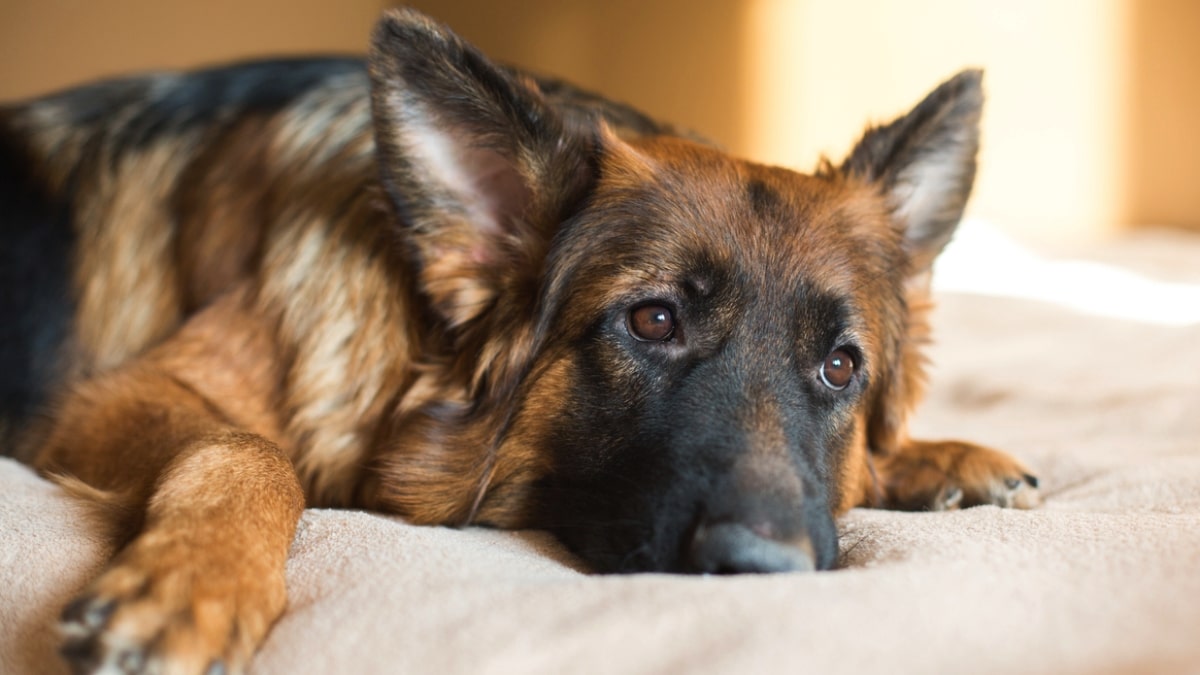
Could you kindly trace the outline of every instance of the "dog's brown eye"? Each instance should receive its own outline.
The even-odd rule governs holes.
[[[637,307],[630,312],[628,322],[630,332],[637,339],[647,341],[666,341],[673,336],[675,329],[674,318],[670,309],[661,305],[650,304]]]
[[[843,349],[836,349],[827,356],[820,371],[822,382],[832,390],[842,390],[849,384],[855,369],[855,363],[850,353]]]

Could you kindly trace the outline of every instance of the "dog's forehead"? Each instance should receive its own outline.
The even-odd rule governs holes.
[[[897,282],[894,272],[904,264],[900,238],[881,197],[866,186],[746,162],[692,142],[675,139],[653,139],[634,142],[606,155],[594,203],[603,216],[612,257],[621,261],[623,268],[674,280],[718,267],[754,280],[757,287],[778,289],[784,293],[808,288],[829,296],[851,298],[878,291],[872,284]]]

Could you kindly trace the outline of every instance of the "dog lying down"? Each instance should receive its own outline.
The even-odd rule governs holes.
[[[566,84],[496,65],[447,29],[410,10],[388,12],[374,31],[368,59],[283,60],[102,82],[0,109],[0,259],[4,429],[18,430],[21,455],[87,503],[121,545],[109,566],[63,613],[63,655],[77,671],[212,673],[241,671],[285,606],[284,558],[305,505],[373,509],[425,524],[547,529],[598,572],[718,573],[824,570],[837,563],[836,516],[854,506],[946,510],[981,504],[1028,507],[1037,503],[1037,480],[1016,459],[971,443],[914,441],[905,424],[922,391],[931,265],[956,228],[973,183],[982,97],[980,72],[963,71],[892,123],[869,129],[844,162],[823,162],[811,176],[739,160],[668,124]]]

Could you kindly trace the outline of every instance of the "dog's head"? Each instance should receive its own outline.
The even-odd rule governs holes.
[[[836,560],[835,513],[873,498],[870,451],[888,451],[903,439],[905,417],[919,395],[929,268],[959,221],[973,181],[981,102],[980,73],[967,71],[944,83],[906,116],[868,131],[840,167],[826,162],[814,176],[753,164],[679,137],[615,133],[616,124],[549,101],[537,84],[494,65],[447,30],[412,12],[395,12],[383,21],[375,34],[371,63],[373,105],[382,174],[419,274],[422,291],[470,379],[470,396],[449,414],[443,404],[435,414],[475,431],[459,438],[480,461],[457,459],[455,466],[477,470],[487,492],[474,510],[480,521],[549,528],[594,566],[607,571],[655,570],[725,572],[829,568]],[[453,431],[429,435],[453,444]]]

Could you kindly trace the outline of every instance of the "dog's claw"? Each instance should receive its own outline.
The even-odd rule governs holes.
[[[113,613],[116,604],[111,601],[102,601],[91,595],[86,595],[76,599],[67,605],[61,614],[60,628],[64,641],[59,649],[59,653],[71,666],[72,673],[91,673],[102,665],[101,648],[98,642],[98,635]]]
[[[948,486],[935,502],[933,510],[941,511],[956,510],[960,508],[964,494],[961,488],[954,486]]]
[[[115,604],[112,600],[101,601],[91,596],[83,596],[73,601],[65,607],[61,615],[60,619],[64,625],[73,625],[77,624],[80,629],[91,631],[101,628],[111,616],[115,608]]]
[[[119,671],[126,674],[133,675],[142,672],[145,665],[145,653],[140,650],[126,650],[118,655],[116,661],[116,665]]]
[[[134,551],[126,554],[137,562],[116,565],[98,579],[90,590],[67,606],[62,613],[60,653],[75,673],[112,673],[133,674],[166,672],[217,675],[239,671],[247,655],[240,652],[234,639],[243,628],[242,620],[266,627],[270,621],[253,614],[238,614],[235,610],[243,606],[266,606],[265,602],[242,602],[239,597],[219,594],[220,585],[204,586],[204,577],[180,571],[180,563],[158,569],[144,560],[161,561],[165,556]],[[207,613],[196,612],[192,608],[205,601]]]
[[[1003,479],[1003,487],[997,486],[989,491],[987,498],[980,500],[980,503],[997,505],[1006,508],[1013,508],[1026,509],[1036,507],[1040,502],[1040,498],[1037,488],[1038,482],[1036,478],[1025,473],[1022,477],[1007,477]]]

